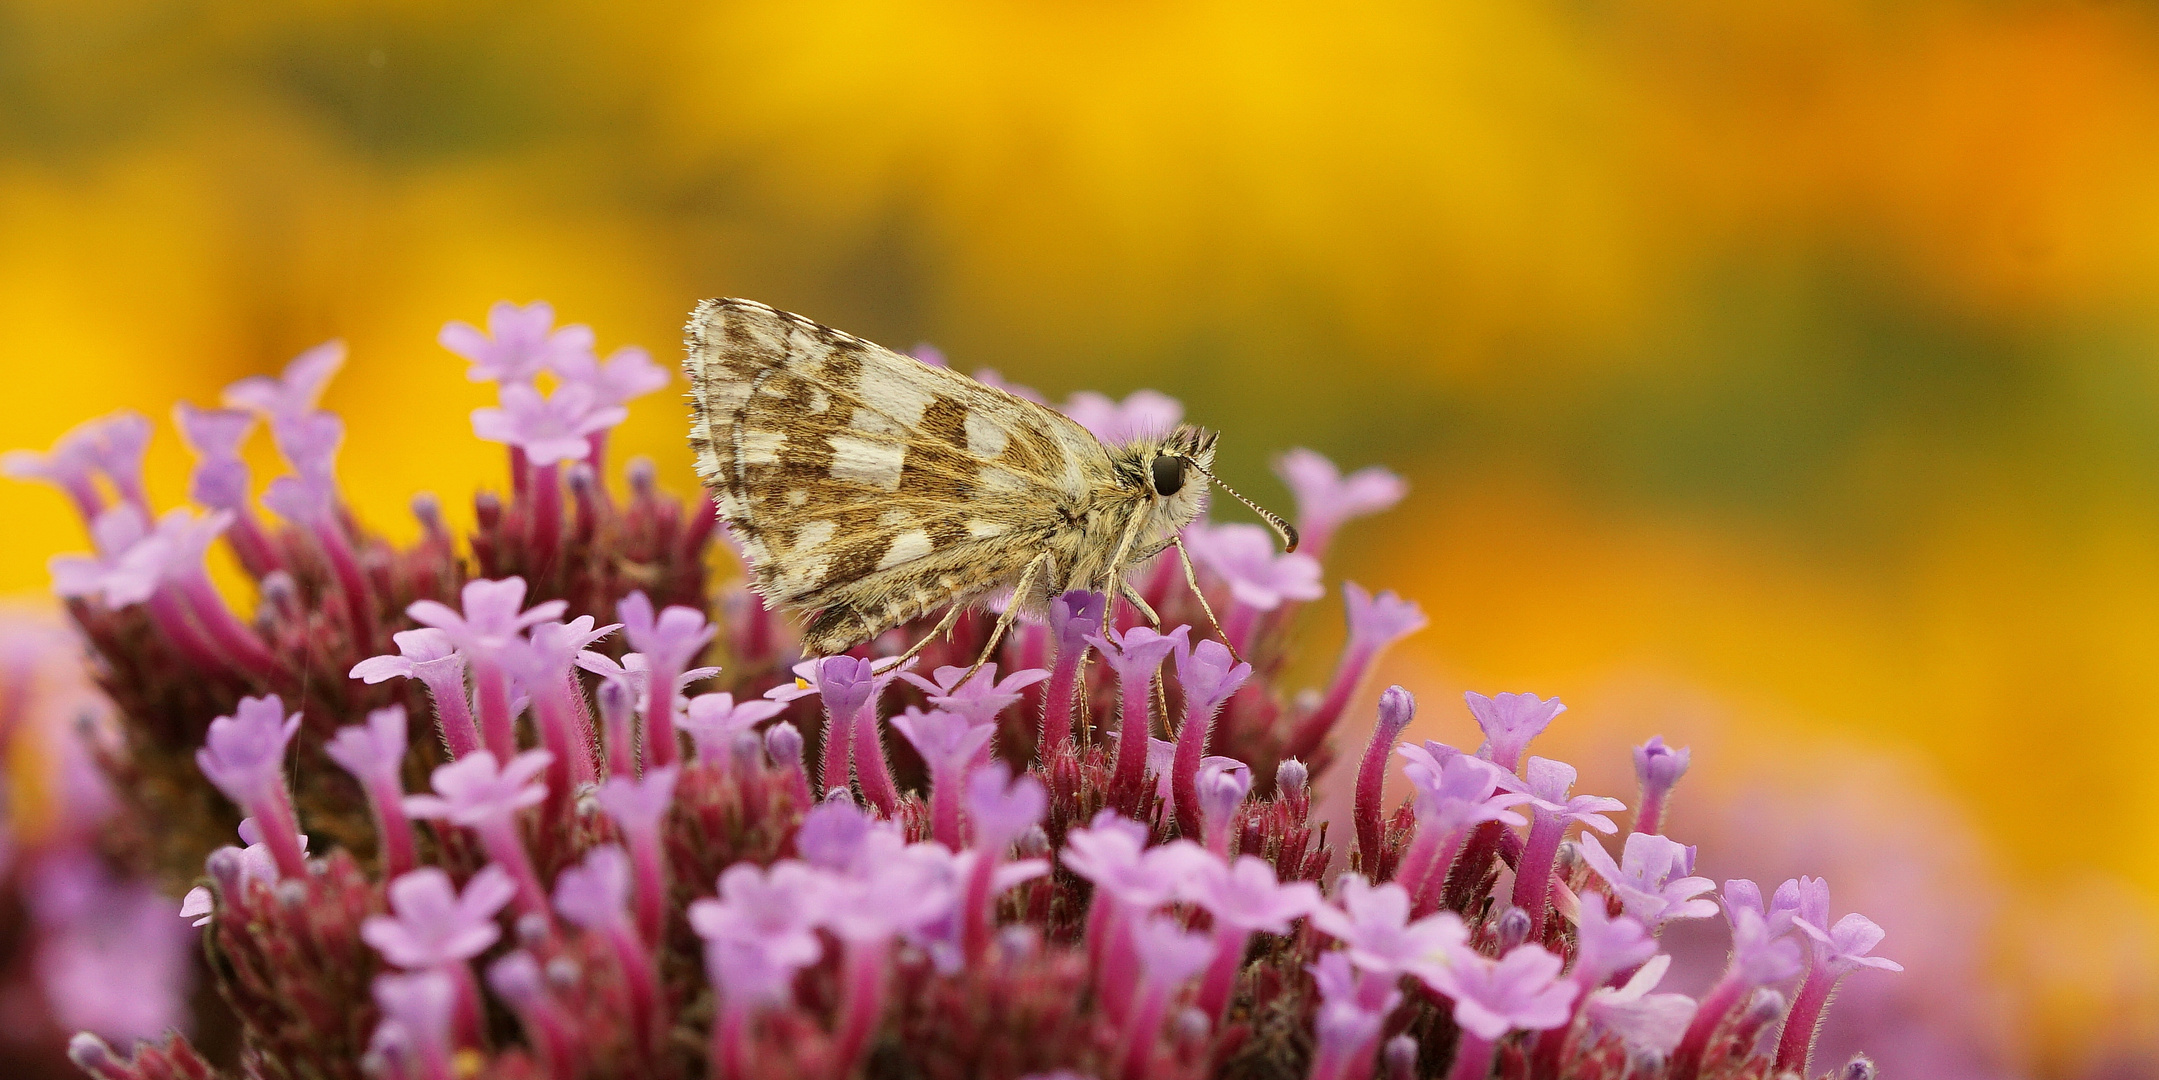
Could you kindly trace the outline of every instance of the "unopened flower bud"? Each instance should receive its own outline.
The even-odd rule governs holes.
[[[1788,1006],[1788,1001],[1784,994],[1772,988],[1762,988],[1755,993],[1748,1006],[1733,1027],[1740,1045],[1751,1045],[1765,1027],[1784,1015]]]
[[[520,940],[529,945],[536,945],[543,942],[548,938],[550,931],[549,919],[538,913],[528,913],[519,917],[514,928]]]
[[[1498,919],[1496,933],[1499,953],[1502,955],[1525,942],[1532,928],[1532,918],[1525,909],[1510,906]]]
[[[1018,857],[1023,859],[1046,858],[1051,852],[1050,842],[1045,831],[1038,824],[1030,826],[1015,839],[1015,845]]]
[[[474,499],[475,517],[481,528],[490,530],[499,526],[503,512],[503,503],[499,494],[489,491],[484,491],[477,494]]]
[[[835,786],[827,789],[824,799],[825,802],[843,802],[852,803],[853,799],[851,793],[847,787]]]
[[[545,972],[549,982],[559,987],[568,988],[576,986],[581,977],[581,969],[575,961],[567,957],[558,957],[549,961],[545,966]]]
[[[1305,792],[1309,779],[1309,768],[1297,758],[1287,758],[1278,764],[1276,774],[1276,787],[1278,795],[1288,796]]]
[[[302,615],[297,584],[290,572],[278,570],[265,575],[260,584],[260,593],[263,606],[276,618],[283,621],[295,621]]]
[[[67,1053],[71,1062],[84,1071],[100,1076],[120,1074],[124,1066],[112,1049],[102,1038],[89,1032],[77,1032],[69,1041]]]
[[[782,768],[795,768],[801,765],[804,746],[803,738],[799,730],[792,723],[783,721],[770,727],[765,734],[765,746],[767,754],[775,765]]]
[[[1420,1047],[1416,1039],[1406,1034],[1390,1038],[1383,1047],[1382,1058],[1386,1080],[1414,1080]]]
[[[638,456],[629,461],[626,470],[626,478],[633,493],[637,498],[650,498],[656,494],[656,468],[650,457]]]
[[[1186,1007],[1178,1012],[1173,1021],[1173,1030],[1175,1037],[1181,1041],[1195,1044],[1204,1041],[1211,1031],[1212,1024],[1208,1016],[1198,1008]]]
[[[441,500],[433,492],[421,492],[413,496],[411,503],[411,511],[426,533],[432,537],[440,537],[447,534],[447,526],[442,514]]]
[[[754,731],[743,731],[735,734],[730,747],[730,763],[738,773],[754,769],[760,764],[763,739]]]
[[[1878,1071],[1876,1066],[1864,1053],[1855,1054],[1839,1074],[1840,1080],[1876,1080]]]

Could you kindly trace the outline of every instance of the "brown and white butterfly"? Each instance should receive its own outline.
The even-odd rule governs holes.
[[[1049,598],[1074,588],[1125,597],[1152,621],[1153,613],[1125,579],[1130,569],[1170,547],[1203,508],[1217,436],[1189,425],[1110,448],[1074,421],[1044,406],[755,301],[716,298],[699,304],[685,328],[697,468],[750,565],[754,587],[769,606],[809,613],[804,646],[810,655],[835,655],[944,606],[949,610],[931,640],[971,604],[1009,589],[1013,597],[992,635],[985,657],[1018,611],[1043,609]],[[1295,531],[1256,507],[1294,550]]]

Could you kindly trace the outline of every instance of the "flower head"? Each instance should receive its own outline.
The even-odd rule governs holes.
[[[718,898],[697,901],[689,907],[689,922],[698,935],[708,940],[755,945],[768,961],[797,968],[817,961],[823,950],[815,931],[824,916],[824,883],[807,865],[796,862],[780,862],[767,869],[742,862],[728,868],[718,879]]]
[[[675,605],[655,613],[653,604],[643,591],[634,591],[617,603],[617,612],[626,642],[655,666],[681,672],[693,662],[717,633],[718,627],[708,623],[703,612],[691,607]]]
[[[1089,635],[1086,640],[1102,653],[1104,662],[1117,672],[1121,684],[1134,685],[1151,680],[1163,662],[1189,633],[1189,627],[1179,627],[1169,635],[1164,635],[1146,627],[1133,627],[1125,631],[1109,630],[1106,637]]]
[[[656,830],[672,805],[680,770],[677,765],[649,769],[642,777],[614,776],[602,783],[596,797],[601,809],[627,833],[634,836]]]
[[[1184,930],[1177,919],[1162,914],[1146,917],[1133,927],[1133,939],[1136,951],[1149,980],[1161,985],[1175,985],[1199,973],[1211,957],[1213,948],[1207,935]]]
[[[1441,760],[1425,748],[1407,744],[1397,747],[1397,752],[1410,759],[1403,768],[1416,790],[1416,811],[1421,827],[1437,828],[1443,835],[1487,821],[1499,822],[1518,827],[1527,823],[1524,817],[1509,808],[1528,802],[1532,796],[1518,790],[1520,782],[1488,761],[1455,752]]]
[[[1082,391],[1073,395],[1059,410],[1107,444],[1115,446],[1143,436],[1158,435],[1171,431],[1183,419],[1184,407],[1176,400],[1153,390],[1139,390],[1119,402],[1097,392]]]
[[[1251,664],[1237,661],[1226,645],[1209,638],[1188,646],[1180,638],[1173,657],[1178,681],[1183,691],[1187,716],[1203,722],[1211,719],[1216,711],[1248,681],[1254,671]]]
[[[437,339],[443,347],[472,361],[467,376],[474,382],[529,383],[543,370],[553,369],[560,373],[592,357],[595,337],[588,327],[573,324],[554,330],[554,309],[543,301],[520,307],[507,301],[499,301],[490,308],[486,333],[460,320],[445,324]]]
[[[1584,1003],[1584,1012],[1593,1028],[1614,1034],[1630,1052],[1640,1056],[1668,1058],[1680,1041],[1696,1011],[1696,1001],[1682,993],[1650,993],[1661,982],[1671,963],[1671,956],[1659,954],[1642,965],[1623,986],[1594,989]]]
[[[484,440],[510,445],[523,451],[532,465],[541,466],[584,460],[592,452],[588,437],[622,423],[628,416],[625,407],[600,404],[591,389],[580,383],[563,383],[546,397],[528,383],[505,383],[499,390],[499,407],[475,409],[471,417],[474,434]]]
[[[445,818],[459,826],[476,827],[501,821],[522,810],[546,800],[546,784],[535,779],[552,762],[552,754],[541,749],[518,754],[506,765],[501,765],[490,751],[477,751],[435,769],[430,776],[435,795],[410,795],[403,800],[406,812],[415,818]]]
[[[1504,693],[1491,697],[1468,691],[1464,699],[1487,739],[1479,754],[1513,772],[1519,768],[1522,754],[1528,743],[1544,730],[1556,716],[1567,709],[1558,699],[1540,699],[1530,693]]]
[[[1657,944],[1647,927],[1630,915],[1609,916],[1603,902],[1581,904],[1577,933],[1577,945],[1573,977],[1578,986],[1601,986],[1616,974],[1641,965],[1657,953]]]
[[[1225,580],[1237,601],[1259,610],[1274,610],[1287,601],[1311,601],[1325,594],[1321,566],[1315,558],[1302,552],[1277,552],[1273,535],[1265,527],[1244,523],[1214,524],[1197,520],[1185,530],[1184,539],[1195,561]]]
[[[385,784],[393,788],[398,784],[403,759],[409,747],[407,713],[401,704],[370,712],[365,724],[341,728],[325,743],[324,752],[336,763],[364,783]]]
[[[301,724],[298,712],[288,716],[278,695],[242,699],[233,715],[214,718],[208,728],[205,745],[197,753],[197,761],[205,776],[237,805],[252,806],[283,790],[282,766],[287,746]]]
[[[784,703],[813,695],[821,696],[828,714],[839,716],[850,715],[881,695],[883,689],[913,664],[912,660],[902,663],[891,657],[872,661],[841,655],[799,663],[792,669],[797,679],[765,691],[765,698]]]
[[[1390,591],[1384,591],[1374,596],[1355,582],[1345,581],[1342,585],[1352,651],[1376,652],[1425,627],[1429,622],[1418,606]]]
[[[618,845],[604,844],[591,849],[580,864],[565,869],[558,875],[552,899],[556,911],[578,927],[596,931],[626,923],[632,889],[632,867],[629,855]]]
[[[979,847],[999,852],[1040,821],[1047,809],[1047,793],[1041,781],[1031,774],[1023,773],[1015,777],[1005,762],[992,760],[969,777],[966,806],[975,826]]]
[[[1538,812],[1559,817],[1563,824],[1579,823],[1606,834],[1617,832],[1617,827],[1605,814],[1625,810],[1625,805],[1618,800],[1588,795],[1568,796],[1578,772],[1572,765],[1540,757],[1531,757],[1525,767],[1526,788],[1532,797],[1529,804]]]
[[[1453,1000],[1456,1024],[1486,1040],[1495,1040],[1512,1030],[1546,1030],[1562,1026],[1571,1019],[1570,1006],[1579,990],[1573,983],[1559,979],[1563,961],[1536,944],[1519,945],[1496,962],[1468,949],[1451,949],[1446,963],[1426,966],[1417,973],[1431,988]]]
[[[1683,776],[1689,765],[1691,754],[1687,747],[1675,748],[1667,746],[1661,736],[1654,736],[1644,744],[1635,748],[1633,754],[1635,770],[1639,783],[1645,788],[1669,789]]]
[[[500,657],[530,626],[558,619],[567,610],[567,602],[553,599],[523,610],[527,587],[521,576],[497,580],[478,579],[466,582],[461,592],[462,613],[438,602],[424,599],[413,603],[406,609],[409,616],[421,624],[443,630],[460,651],[491,658]]]
[[[940,710],[960,716],[977,725],[994,724],[999,714],[1022,699],[1022,690],[1049,677],[1050,673],[1042,669],[1026,669],[1014,672],[1000,682],[997,678],[997,664],[988,662],[973,678],[961,683],[969,670],[964,666],[940,666],[929,679],[910,672],[901,677],[924,690],[928,700]]]
[[[308,350],[287,364],[279,376],[255,376],[242,379],[228,386],[222,394],[222,402],[229,409],[246,411],[273,418],[297,417],[313,412],[327,383],[346,362],[346,347],[341,340],[332,340]]]
[[[1407,494],[1407,483],[1384,467],[1367,467],[1344,477],[1329,459],[1311,450],[1300,448],[1287,452],[1276,461],[1276,470],[1296,498],[1297,510],[1296,524],[1303,539],[1315,553],[1324,551],[1335,532],[1347,521],[1391,508]]]
[[[905,713],[890,719],[891,726],[906,737],[935,775],[957,777],[995,734],[994,726],[974,724],[964,717],[939,710],[925,713],[911,706]]]
[[[175,407],[175,419],[184,439],[196,456],[197,464],[191,475],[189,497],[199,504],[213,509],[238,510],[246,506],[249,498],[250,471],[239,455],[240,448],[253,428],[256,418],[248,412],[229,409],[202,409],[184,402]]]
[[[1052,637],[1057,643],[1057,653],[1061,657],[1075,654],[1086,645],[1090,635],[1100,626],[1107,604],[1105,594],[1084,590],[1070,590],[1052,599],[1049,606],[1049,623]]]
[[[1146,848],[1146,827],[1107,810],[1099,812],[1088,827],[1070,831],[1060,857],[1066,868],[1088,880],[1105,893],[1134,908],[1149,909],[1166,901],[1174,892],[1181,866],[1178,855],[1165,848]]]
[[[1285,934],[1291,923],[1319,908],[1324,903],[1316,886],[1308,882],[1280,883],[1272,865],[1256,857],[1243,854],[1228,864],[1206,852],[1190,856],[1190,870],[1179,884],[1179,897],[1209,912],[1220,923],[1246,931]]]
[[[1400,973],[1414,970],[1434,956],[1447,954],[1467,941],[1468,932],[1459,916],[1444,911],[1411,922],[1411,898],[1402,886],[1391,882],[1373,886],[1361,874],[1345,873],[1338,881],[1334,905],[1319,905],[1310,912],[1313,926],[1347,946],[1347,958],[1360,969],[1383,973]]]
[[[1886,931],[1867,917],[1856,912],[1845,915],[1826,931],[1803,918],[1795,920],[1795,925],[1815,942],[1824,955],[1824,962],[1834,974],[1841,975],[1861,967],[1890,971],[1903,971],[1902,965],[1888,959],[1872,955],[1872,951],[1886,935]]]
[[[671,380],[670,372],[651,361],[648,351],[634,346],[624,346],[611,353],[603,363],[589,351],[567,352],[556,357],[551,366],[564,381],[586,387],[600,407],[622,406],[638,397],[665,388]]]
[[[1659,835],[1636,832],[1626,838],[1621,863],[1615,864],[1600,842],[1583,836],[1580,849],[1585,862],[1607,883],[1628,913],[1653,930],[1672,920],[1710,917],[1718,912],[1717,902],[1701,895],[1715,887],[1712,879],[1687,875],[1693,863],[1690,849]]]
[[[703,694],[690,699],[682,726],[692,737],[701,760],[723,760],[737,736],[787,710],[786,703],[767,700],[735,701],[731,693]]]
[[[57,440],[49,454],[17,449],[0,456],[0,473],[19,480],[49,482],[69,494],[86,519],[92,518],[103,506],[103,498],[96,488],[96,476],[107,476],[120,498],[147,513],[148,505],[142,488],[142,462],[153,429],[147,419],[136,412],[122,411],[77,426]]]
[[[432,866],[416,869],[391,882],[387,891],[393,914],[370,916],[361,924],[361,937],[393,966],[415,971],[468,961],[492,947],[501,936],[496,917],[517,892],[511,876],[492,864],[475,874],[460,893],[445,872]]]

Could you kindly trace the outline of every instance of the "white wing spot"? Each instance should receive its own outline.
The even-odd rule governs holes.
[[[806,407],[806,411],[813,414],[823,414],[830,406],[830,399],[828,394],[821,388],[812,387]]]
[[[970,453],[985,459],[995,458],[1006,448],[1009,438],[1007,432],[993,420],[978,411],[971,410],[965,415],[964,428]]]
[[[836,523],[829,520],[819,520],[805,524],[797,531],[791,549],[792,554],[799,556],[810,554],[829,541],[836,532]]]
[[[928,406],[935,400],[936,394],[926,383],[928,369],[909,361],[904,369],[882,364],[865,365],[855,392],[859,398],[906,428],[912,428],[919,424]]]
[[[906,436],[907,430],[885,414],[870,407],[865,406],[856,409],[849,420],[849,427],[857,431],[871,434],[895,436]]]
[[[981,538],[997,536],[1010,531],[1010,525],[1003,522],[980,519],[971,519],[965,524],[969,535],[974,538]]]
[[[800,489],[788,491],[785,497],[788,507],[800,507],[805,504],[808,498],[808,492]]]
[[[877,567],[879,571],[922,557],[931,551],[932,545],[924,530],[910,530],[895,537]]]
[[[785,433],[777,431],[748,431],[740,438],[739,451],[743,463],[751,465],[766,465],[776,463],[787,439]]]
[[[898,491],[905,457],[905,448],[888,442],[867,440],[844,435],[834,435],[830,439],[832,454],[831,476],[836,480],[851,481],[888,491]]]

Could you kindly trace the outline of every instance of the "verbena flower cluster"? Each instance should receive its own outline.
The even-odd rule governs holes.
[[[219,410],[180,406],[177,422],[197,457],[189,508],[155,513],[140,478],[148,423],[129,415],[94,422],[10,468],[58,484],[89,522],[95,551],[54,560],[54,577],[121,718],[115,789],[157,828],[168,881],[200,881],[171,919],[194,922],[242,1040],[235,1074],[252,1078],[907,1077],[1718,1078],[1812,1075],[1811,1040],[1835,986],[1856,969],[1898,967],[1871,953],[1884,932],[1861,914],[1835,917],[1822,880],[1712,883],[1661,823],[1690,756],[1653,738],[1637,750],[1633,831],[1619,836],[1620,800],[1574,792],[1576,769],[1529,751],[1564,705],[1529,694],[1467,695],[1482,746],[1400,741],[1417,705],[1399,686],[1381,694],[1375,719],[1354,706],[1376,657],[1425,621],[1413,603],[1344,583],[1348,639],[1327,686],[1292,694],[1282,683],[1296,608],[1323,596],[1321,555],[1344,523],[1398,502],[1404,485],[1382,469],[1343,475],[1316,453],[1282,458],[1307,548],[1279,554],[1258,525],[1198,523],[1187,534],[1226,644],[1167,559],[1140,577],[1166,634],[1086,591],[1063,594],[966,679],[990,620],[975,614],[909,664],[889,660],[926,627],[905,626],[854,655],[799,661],[789,627],[743,588],[707,586],[712,507],[661,493],[649,462],[630,462],[620,492],[607,484],[609,431],[671,376],[633,348],[599,359],[589,329],[556,325],[549,307],[500,304],[484,330],[453,322],[440,336],[501,399],[472,416],[476,435],[508,445],[512,490],[476,496],[474,531],[459,543],[431,496],[417,499],[418,542],[389,544],[349,512],[335,474],[343,423],[316,403],[344,355],[334,344],[229,389]],[[86,1032],[71,1045],[75,1063],[102,1080],[167,1080],[220,1074],[178,1035],[123,1051]],[[1721,917],[1732,930],[1729,969],[1701,999],[1660,990],[1667,923]],[[1176,402],[1143,392],[1121,402],[1082,393],[1064,411],[1106,439],[1176,422]],[[1355,760],[1350,829],[1332,830],[1312,814],[1315,778],[1369,727]],[[240,447],[262,423],[291,469],[256,496]],[[230,607],[204,560],[224,543],[260,597],[252,614]],[[1389,771],[1407,780],[1408,800],[1383,802]]]

